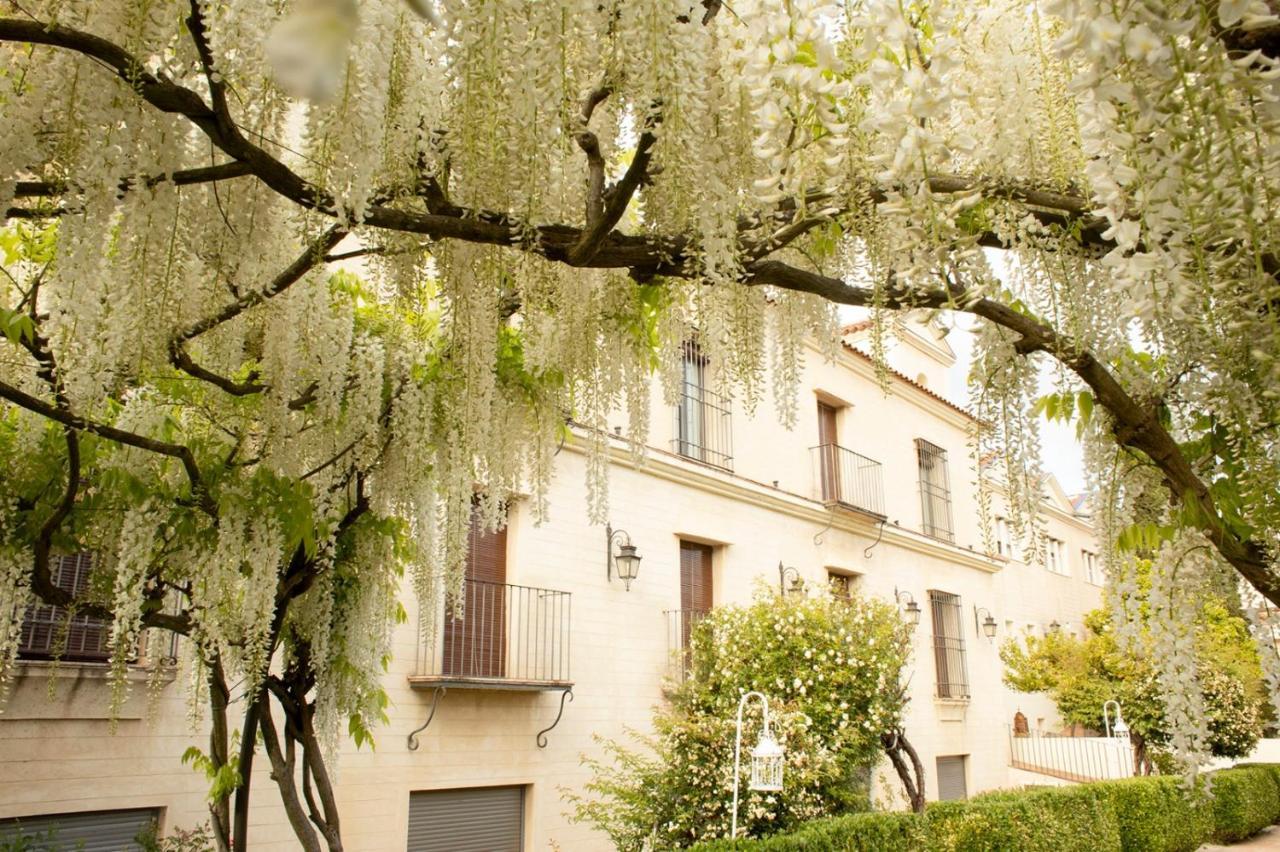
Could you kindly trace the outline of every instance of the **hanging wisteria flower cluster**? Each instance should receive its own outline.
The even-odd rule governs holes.
[[[1279,603],[1280,229],[1280,25],[1266,0],[804,1],[622,0],[31,0],[0,11],[0,199],[7,211],[0,296],[0,447],[10,472],[0,485],[0,662],[13,657],[14,615],[31,595],[65,604],[47,576],[50,553],[93,550],[99,579],[82,605],[112,618],[117,663],[145,627],[191,636],[204,674],[284,688],[266,675],[274,658],[308,688],[316,677],[325,717],[378,713],[373,662],[384,654],[400,571],[427,603],[457,593],[472,513],[493,525],[512,496],[525,493],[541,517],[555,450],[573,429],[588,449],[590,516],[605,518],[606,424],[624,410],[633,448],[645,445],[651,374],[674,401],[685,347],[695,344],[728,392],[751,408],[771,388],[783,422],[792,422],[805,339],[834,340],[835,306],[966,311],[982,319],[974,377],[989,433],[978,455],[996,455],[1024,533],[1040,490],[1036,432],[1017,425],[1043,412],[1078,423],[1089,452],[1118,595],[1133,552],[1162,553],[1191,529],[1261,595]],[[1056,363],[1050,404],[1035,384],[1042,363]],[[1166,640],[1175,651],[1179,606],[1171,596]]]

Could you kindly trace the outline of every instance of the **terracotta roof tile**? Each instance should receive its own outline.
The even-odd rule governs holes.
[[[874,326],[874,320],[870,319],[867,319],[845,325],[841,330],[841,335],[844,336],[855,334],[868,329]]]
[[[927,395],[962,414],[975,422],[981,423],[981,420],[964,407],[944,397],[901,372],[886,364],[886,368],[890,374]],[[874,365],[877,361],[869,355],[846,341],[842,340],[844,348]],[[857,327],[860,323],[855,323],[842,330],[844,335],[851,334],[847,329]]]

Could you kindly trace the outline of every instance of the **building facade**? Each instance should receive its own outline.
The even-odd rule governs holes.
[[[938,394],[955,359],[942,334],[926,323],[908,322],[890,350],[890,391],[886,396],[852,326],[835,360],[808,353],[795,430],[783,429],[766,405],[750,419],[717,393],[712,369],[693,347],[686,350],[683,394],[673,410],[654,387],[651,447],[638,463],[622,438],[610,437],[610,523],[641,557],[637,578],[626,584],[608,564],[606,531],[587,522],[583,486],[586,458],[573,440],[558,455],[549,522],[536,527],[527,507],[516,501],[500,534],[474,534],[465,620],[443,616],[437,642],[418,642],[416,601],[405,595],[411,622],[396,633],[395,658],[386,677],[391,717],[372,750],[344,746],[338,759],[337,791],[347,849],[392,851],[429,849],[603,850],[606,838],[567,818],[561,790],[580,788],[588,778],[579,757],[600,751],[595,737],[622,739],[627,728],[646,730],[689,626],[709,607],[748,601],[757,590],[800,582],[809,594],[849,591],[890,599],[918,612],[906,729],[926,766],[928,799],[951,798],[1032,780],[1010,764],[1010,727],[1019,713],[1030,728],[1054,730],[1058,720],[1048,699],[1012,693],[1002,685],[998,645],[1011,636],[1057,629],[1080,631],[1084,613],[1101,603],[1101,575],[1089,521],[1052,480],[1047,485],[1041,520],[1050,559],[1031,565],[997,513],[989,548],[983,537],[969,446],[973,417]],[[106,837],[106,823],[155,818],[164,830],[207,820],[206,780],[179,761],[184,749],[204,736],[189,725],[183,684],[155,680],[143,655],[115,734],[108,732],[106,677],[91,653],[56,664],[26,659],[0,721],[0,834],[7,819],[57,820],[67,834]],[[285,850],[297,847],[265,769],[256,769],[251,835],[254,849]],[[93,645],[92,624],[84,626],[83,645]]]

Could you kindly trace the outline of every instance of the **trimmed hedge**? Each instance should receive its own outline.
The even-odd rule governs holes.
[[[1253,764],[1208,774],[1211,797],[1188,793],[1179,777],[1147,777],[1072,786],[991,792],[966,801],[930,803],[923,815],[904,813],[860,813],[811,822],[795,832],[758,839],[720,840],[696,845],[697,852],[748,850],[752,852],[839,852],[1194,852],[1204,841],[1233,842],[1250,836],[1280,820],[1280,765]]]

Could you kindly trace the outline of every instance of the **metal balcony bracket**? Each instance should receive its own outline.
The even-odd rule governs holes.
[[[438,703],[446,691],[446,686],[437,686],[434,690],[430,711],[426,719],[423,724],[408,735],[407,740],[407,746],[409,750],[416,751],[419,746],[418,735],[428,727],[433,719],[438,707]]]
[[[545,734],[554,729],[559,723],[563,715],[566,698],[573,701],[573,695],[572,688],[569,687],[562,690],[559,711],[553,723],[548,727],[538,732],[536,736],[536,741],[539,748],[545,748],[548,742]]]

